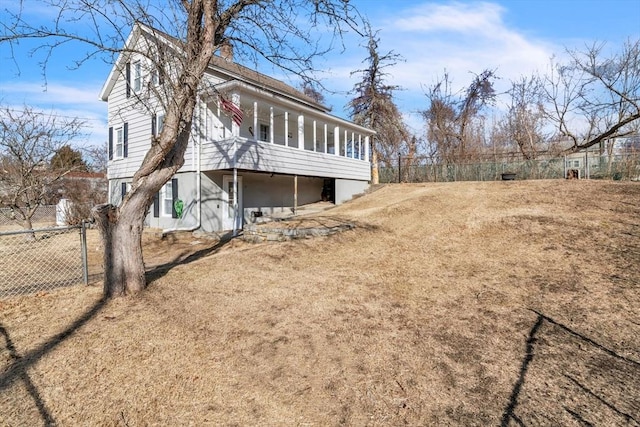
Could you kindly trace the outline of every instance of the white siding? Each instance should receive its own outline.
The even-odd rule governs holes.
[[[370,163],[364,161],[289,147],[285,147],[275,144],[239,139],[237,143],[237,159],[236,167],[240,169],[286,174],[369,181],[371,177],[370,172]],[[234,167],[234,148],[233,139],[224,141],[207,141],[202,148],[202,170],[208,170],[229,169]]]

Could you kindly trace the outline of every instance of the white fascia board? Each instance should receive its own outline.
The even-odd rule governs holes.
[[[263,98],[270,98],[278,101],[278,103],[285,104],[293,110],[304,112],[312,116],[319,116],[326,119],[331,122],[357,129],[361,133],[375,136],[376,132],[372,130],[336,116],[329,114],[317,109],[311,108],[280,95],[237,80],[232,80],[214,86],[218,92],[226,91],[238,88],[248,92],[252,92]],[[211,94],[204,94],[210,96],[214,96]]]
[[[108,97],[116,82],[120,72],[121,64],[129,55],[126,51],[126,47],[131,45],[131,43],[137,42],[139,35],[139,24],[136,23],[133,29],[129,35],[125,43],[123,48],[120,52],[117,59],[110,72],[108,77],[103,86],[100,93],[99,99],[103,101],[107,101]]]

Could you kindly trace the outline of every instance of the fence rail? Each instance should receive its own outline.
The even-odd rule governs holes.
[[[561,179],[567,177],[568,170],[577,170],[580,178],[627,180],[640,180],[640,155],[613,158],[605,160],[591,157],[580,159],[556,158],[540,160],[527,160],[511,161],[445,164],[431,164],[424,162],[418,162],[410,163],[401,159],[395,167],[379,167],[379,182],[383,183],[400,182],[439,182],[462,181],[487,181],[500,180],[503,173],[515,173],[516,179]]]
[[[47,228],[4,232],[0,232],[0,298],[39,292],[88,282],[88,270],[86,236],[86,224],[74,226]]]

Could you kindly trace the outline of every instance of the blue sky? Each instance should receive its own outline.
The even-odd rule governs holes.
[[[596,42],[606,42],[606,49],[618,50],[626,39],[640,39],[640,0],[562,0],[438,1],[404,0],[390,1],[368,0],[350,0],[370,20],[373,30],[379,30],[381,54],[393,50],[406,60],[389,69],[388,83],[402,86],[395,100],[413,130],[420,133],[422,125],[417,111],[425,108],[424,87],[431,84],[447,70],[456,88],[461,88],[470,82],[473,74],[488,68],[494,69],[500,78],[499,85],[507,86],[509,81],[538,70],[543,71],[548,67],[551,56],[562,58],[566,49],[584,49]],[[25,104],[53,111],[61,115],[85,118],[89,135],[81,144],[93,144],[106,141],[106,104],[97,99],[111,66],[100,61],[91,61],[77,70],[67,69],[72,65],[73,53],[71,49],[57,52],[50,62],[46,90],[37,60],[27,55],[28,45],[24,44],[15,53],[17,66],[10,59],[11,53],[6,45],[0,45],[0,103],[18,108]],[[337,92],[327,97],[327,104],[333,107],[333,113],[346,118],[344,108],[356,78],[350,76],[351,71],[362,68],[367,52],[354,37],[346,37],[347,51],[336,51],[318,62],[325,86]],[[29,8],[30,1],[25,1],[34,20],[41,19],[47,13]],[[0,10],[14,4],[16,0],[0,0]]]

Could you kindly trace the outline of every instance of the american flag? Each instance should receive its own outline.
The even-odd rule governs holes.
[[[223,97],[220,97],[222,109],[230,115],[234,123],[240,126],[243,120],[243,111],[231,101]]]

